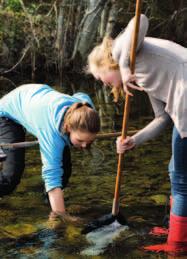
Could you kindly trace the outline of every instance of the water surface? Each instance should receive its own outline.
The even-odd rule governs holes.
[[[0,200],[0,223],[0,258],[19,258],[23,259],[32,258],[58,258],[73,259],[86,258],[90,259],[155,258],[168,258],[163,254],[145,253],[141,248],[142,246],[162,242],[165,238],[156,238],[149,235],[149,230],[154,226],[161,225],[167,208],[166,204],[170,188],[167,167],[170,156],[170,130],[156,140],[150,141],[125,155],[120,199],[120,209],[128,221],[130,228],[116,226],[112,229],[104,229],[90,236],[82,235],[81,231],[85,224],[101,216],[111,212],[114,191],[117,166],[117,160],[114,138],[101,140],[97,139],[93,145],[91,150],[82,152],[74,149],[72,150],[73,172],[69,185],[65,191],[65,201],[67,209],[72,215],[80,217],[83,221],[75,224],[55,222],[56,228],[47,221],[50,211],[49,205],[45,202],[45,197],[43,193],[43,184],[41,178],[41,165],[38,147],[27,149],[26,160],[26,168],[20,185],[13,194]],[[101,116],[102,132],[120,130],[123,107],[122,103],[117,107],[110,102],[110,97],[101,90],[96,89],[91,94],[95,100],[96,106]],[[136,98],[139,107],[134,106],[128,129],[132,130],[140,128],[151,120],[150,112],[142,114],[137,113],[141,108],[146,111],[143,100]],[[32,139],[29,135],[27,139]]]

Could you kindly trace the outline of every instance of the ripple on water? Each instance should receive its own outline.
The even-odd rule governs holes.
[[[126,226],[120,224],[116,221],[113,222],[113,223],[107,226],[105,226],[101,228],[91,232],[86,235],[86,238],[87,240],[90,244],[90,246],[85,249],[81,251],[81,255],[94,256],[98,255],[103,253],[108,246],[110,244],[118,237],[119,237],[121,232],[126,230],[130,228],[126,225]]]

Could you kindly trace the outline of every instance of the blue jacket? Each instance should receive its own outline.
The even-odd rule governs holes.
[[[45,186],[47,192],[57,187],[63,187],[62,178],[63,171],[62,166],[62,157],[64,146],[70,144],[68,136],[65,134],[62,135],[59,128],[63,119],[66,108],[77,102],[88,102],[94,109],[94,106],[89,96],[83,93],[77,93],[72,96],[67,95],[59,92],[46,85],[34,84],[28,84],[26,85],[22,85],[3,97],[0,101],[0,117],[7,117],[20,124],[29,132],[38,138],[40,148],[42,163],[42,176],[45,182]]]

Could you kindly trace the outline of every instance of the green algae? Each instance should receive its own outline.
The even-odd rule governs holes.
[[[17,238],[23,235],[28,235],[33,233],[37,231],[37,229],[35,225],[31,224],[27,224],[23,223],[22,225],[21,223],[19,224],[9,225],[4,227],[4,230],[8,233],[9,233],[11,237],[16,238]]]
[[[167,196],[162,194],[156,194],[158,195],[154,195],[150,196],[150,199],[154,201],[156,201],[154,202],[158,205],[165,205],[167,201]]]

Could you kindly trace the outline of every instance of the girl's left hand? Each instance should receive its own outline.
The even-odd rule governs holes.
[[[118,137],[116,143],[117,153],[120,154],[124,153],[126,151],[131,149],[135,147],[135,143],[133,138],[129,136],[128,136],[124,139],[122,141],[122,137],[120,137],[122,136]]]

